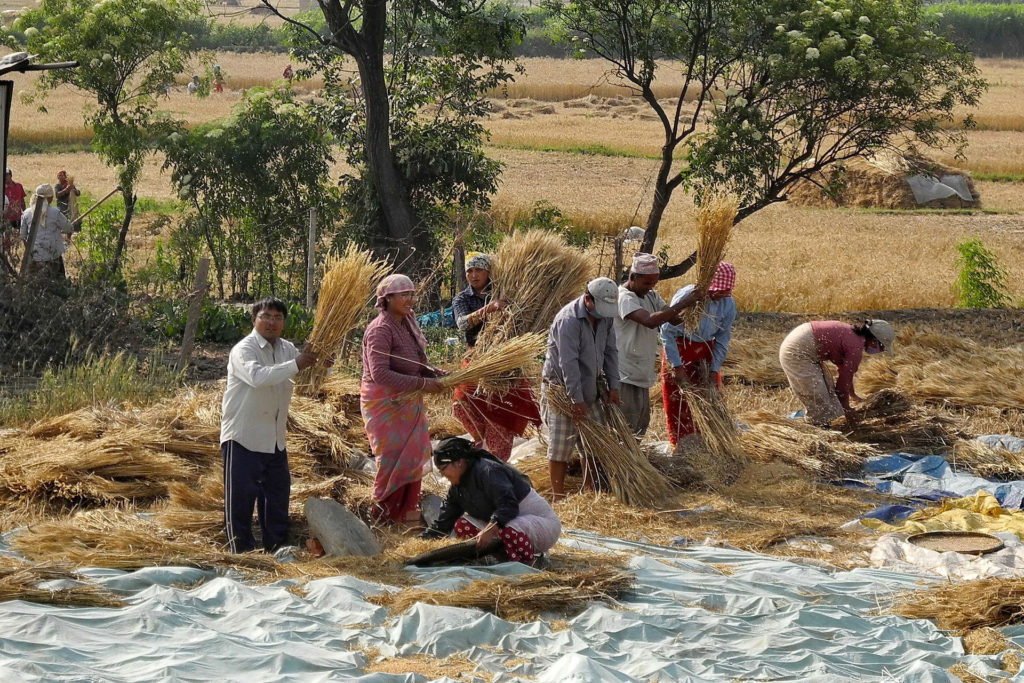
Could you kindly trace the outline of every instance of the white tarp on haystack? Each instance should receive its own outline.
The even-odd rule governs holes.
[[[546,621],[518,624],[475,610],[419,604],[394,618],[365,597],[393,588],[345,576],[311,581],[302,597],[288,591],[289,582],[254,587],[221,575],[191,589],[180,588],[210,575],[194,569],[156,568],[131,573],[91,569],[89,579],[125,594],[130,606],[121,609],[57,608],[16,601],[0,603],[0,668],[2,680],[37,681],[241,680],[246,681],[423,681],[420,675],[362,674],[370,647],[387,657],[426,654],[439,658],[460,653],[498,681],[536,680],[540,682],[758,680],[795,681],[957,681],[947,670],[960,661],[982,676],[1000,674],[998,656],[965,656],[960,639],[946,635],[929,622],[879,613],[879,605],[896,592],[923,589],[922,577],[868,569],[835,572],[736,550],[696,546],[676,550],[575,532],[562,542],[581,548],[627,553],[637,577],[636,590],[619,605],[592,604],[563,630],[553,630]],[[533,571],[521,565],[507,564],[494,567],[415,570],[429,588],[453,588],[468,580]]]
[[[939,177],[923,174],[919,174],[905,178],[912,191],[917,204],[924,205],[937,200],[941,200],[957,196],[965,202],[974,203],[975,200],[969,188],[966,178],[961,175],[946,175]]]

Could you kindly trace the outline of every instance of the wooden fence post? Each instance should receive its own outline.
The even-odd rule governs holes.
[[[203,258],[199,261],[195,283],[195,288],[190,302],[180,355],[175,367],[175,372],[180,373],[187,367],[194,344],[200,317],[202,302],[206,295],[208,274],[210,262],[210,258]]]

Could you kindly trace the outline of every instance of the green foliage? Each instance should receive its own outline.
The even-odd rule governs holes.
[[[181,378],[160,355],[154,354],[142,361],[134,356],[120,352],[115,354],[105,353],[99,354],[89,351],[81,362],[56,367],[52,366],[45,370],[36,388],[28,394],[0,400],[0,424],[8,426],[28,423],[41,419],[61,415],[89,406],[101,405],[146,404],[167,396],[180,384]]]
[[[217,343],[236,343],[252,330],[253,323],[249,307],[206,300],[202,306],[196,334],[196,340]],[[189,302],[184,300],[164,298],[151,301],[144,317],[146,323],[165,338],[177,341],[181,339],[185,329]],[[313,312],[298,303],[289,304],[283,334],[286,339],[298,342],[307,339],[313,327]]]
[[[1021,58],[1024,54],[1024,5],[1015,3],[952,3],[947,2],[929,6],[927,16],[936,22],[939,31],[969,48],[977,57]]]
[[[984,246],[980,239],[975,237],[959,242],[956,246],[958,254],[956,261],[959,271],[954,287],[960,308],[1002,308],[1011,304],[1006,281],[1008,272],[997,261],[995,255]]]
[[[518,218],[513,223],[513,228],[518,230],[539,229],[555,232],[563,236],[571,247],[587,248],[593,242],[593,235],[586,230],[574,227],[572,223],[557,206],[546,201],[535,202],[530,215]]]
[[[164,168],[172,171],[171,177],[182,201],[190,207],[172,236],[169,248],[191,274],[204,246],[211,254],[221,297],[251,298],[272,294],[288,298],[302,296],[304,287],[309,208],[318,209],[318,234],[331,236],[338,199],[336,189],[325,183],[332,158],[329,143],[320,124],[295,100],[292,90],[285,88],[272,90],[251,88],[229,117],[188,130],[183,127],[164,138],[159,145],[166,155]]]

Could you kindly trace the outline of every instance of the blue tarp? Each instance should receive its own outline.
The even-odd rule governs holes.
[[[417,323],[422,327],[440,327],[451,328],[455,327],[455,322],[453,314],[453,308],[450,306],[442,310],[432,311],[421,315],[417,317]]]

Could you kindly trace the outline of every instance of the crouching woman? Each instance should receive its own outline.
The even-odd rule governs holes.
[[[466,439],[455,437],[442,440],[433,453],[433,465],[451,484],[438,520],[422,535],[427,538],[440,538],[453,532],[460,538],[476,538],[478,547],[482,551],[504,547],[509,560],[532,565],[536,557],[552,548],[561,533],[561,523],[552,508],[533,488],[527,476],[487,451],[476,447]]]

